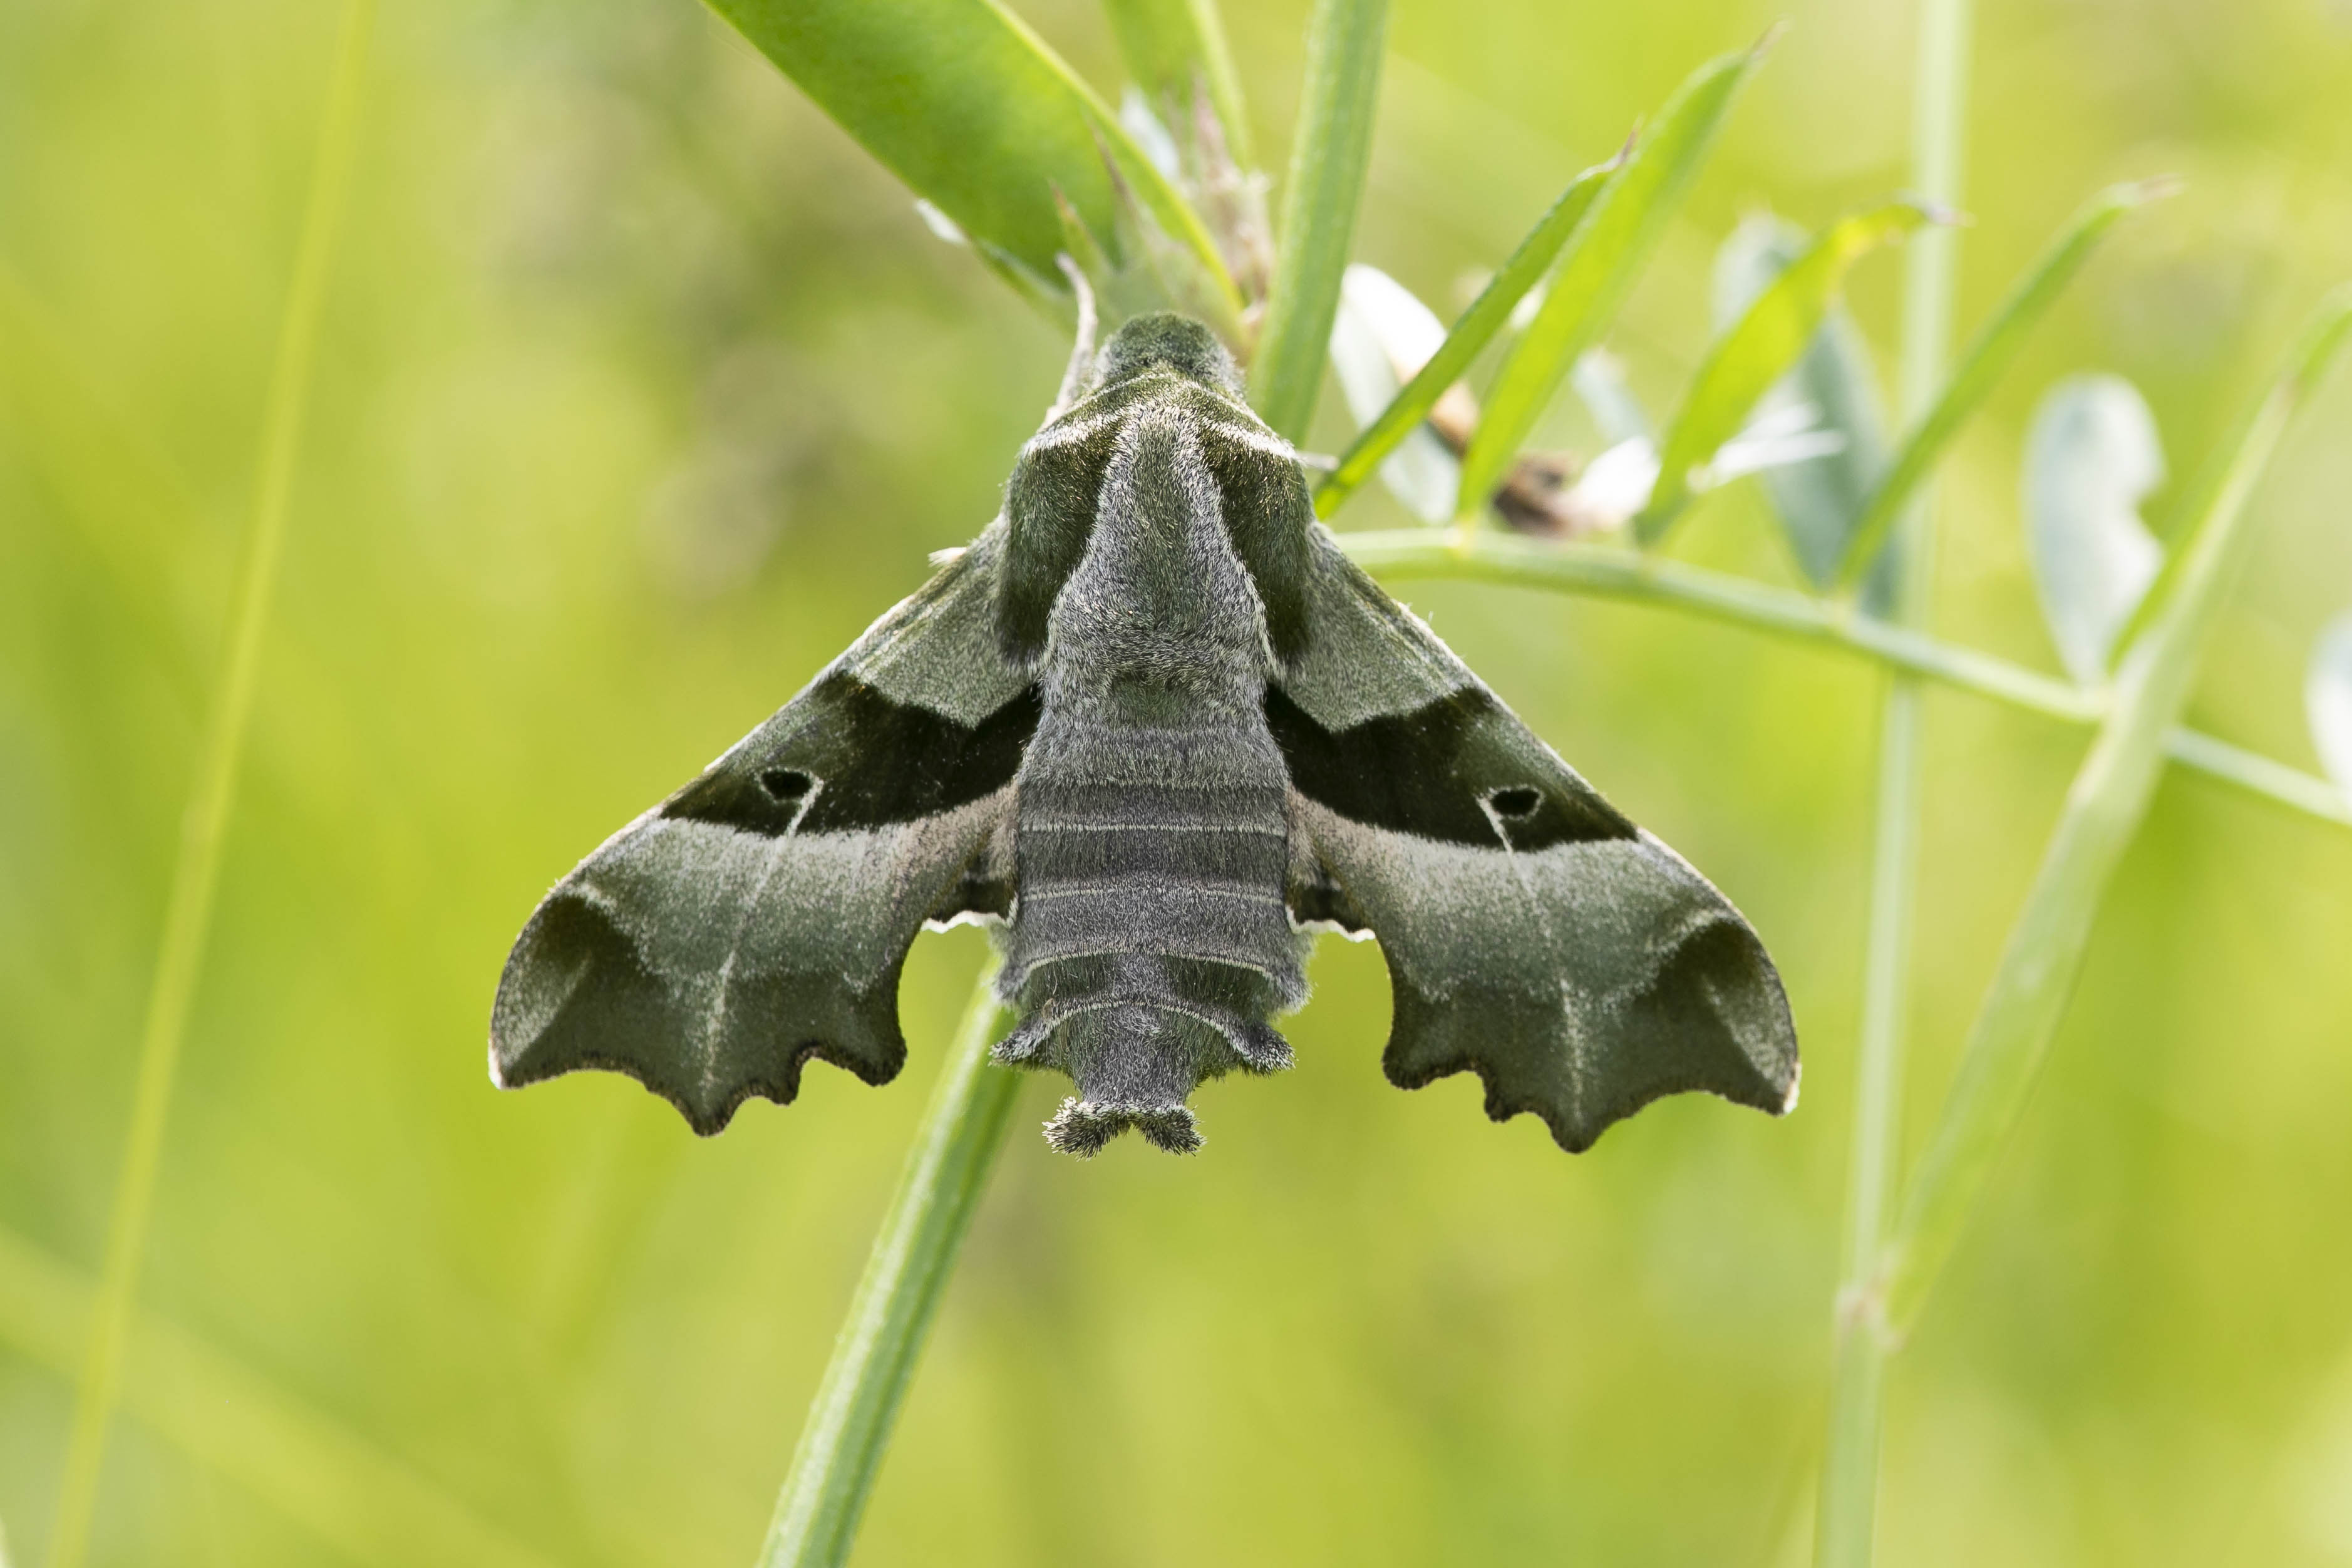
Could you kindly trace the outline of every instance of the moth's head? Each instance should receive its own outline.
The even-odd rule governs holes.
[[[1096,385],[1102,388],[1153,369],[1169,369],[1230,396],[1242,395],[1241,376],[1234,361],[1206,326],[1190,318],[1168,311],[1136,316],[1120,325],[1100,350],[1097,361]]]

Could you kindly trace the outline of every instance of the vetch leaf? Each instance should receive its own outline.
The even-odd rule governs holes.
[[[1447,337],[1444,325],[1416,297],[1379,269],[1360,263],[1347,268],[1331,342],[1331,361],[1350,411],[1360,425],[1369,426],[1394,403],[1402,385],[1429,361]],[[1433,525],[1450,521],[1459,480],[1459,460],[1427,423],[1416,423],[1381,463],[1381,479],[1414,515]]]
[[[1061,286],[1053,258],[1064,246],[1056,193],[1095,236],[1108,237],[1118,227],[1118,183],[1230,292],[1232,282],[1200,217],[1123,130],[1108,106],[1027,26],[992,0],[711,0],[714,8],[870,152],[978,244],[1055,289]]]
[[[1417,428],[1507,321],[1568,241],[1620,163],[1614,160],[1579,174],[1459,318],[1443,343],[1392,401],[1361,432],[1316,492],[1318,514],[1328,518],[1386,455]]]
[[[1761,482],[1806,579],[1819,589],[1833,581],[1847,544],[1885,469],[1885,420],[1874,370],[1865,342],[1842,305],[1832,304],[1794,367],[1765,395],[1758,408],[1759,422],[1799,406],[1815,411],[1814,426],[1843,437],[1837,450],[1768,470]],[[1717,253],[1715,279],[1715,318],[1719,331],[1729,327],[1804,250],[1808,238],[1798,226],[1768,214],[1744,221]],[[1892,574],[1876,575],[1870,608],[1882,615],[1891,599]]]
[[[1594,348],[1580,356],[1571,372],[1570,382],[1604,440],[1612,446],[1633,440],[1655,440],[1651,419],[1630,385],[1621,359],[1606,349]]]
[[[1137,146],[1160,173],[1172,182],[1181,176],[1181,154],[1174,137],[1141,89],[1130,85],[1122,96],[1118,111],[1118,121]]]
[[[2164,552],[2141,520],[2137,507],[2165,479],[2165,465],[2155,420],[2131,383],[2113,375],[2084,375],[2063,381],[2043,398],[2030,426],[2022,479],[2022,500],[2029,549],[2046,622],[2065,668],[2079,682],[2103,683],[2115,640],[2158,574]]]
[[[1657,125],[1638,140],[1625,162],[1605,183],[1569,239],[1556,276],[1526,331],[1513,346],[1489,392],[1487,409],[1465,454],[1457,519],[1475,520],[1574,363],[1603,334],[1695,178],[1738,93],[1770,43],[1769,34],[1751,49],[1720,57],[1693,72],[1661,112]]]
[[[2306,683],[2306,706],[2313,737],[2327,776],[2352,803],[2352,612],[2337,616],[2324,631],[2314,651]]]
[[[2177,181],[2159,179],[2107,188],[2086,204],[2024,276],[1970,344],[1935,402],[1904,437],[1894,461],[1849,543],[1839,574],[1839,584],[1849,587],[1858,581],[1892,531],[1910,498],[1950,439],[2015,356],[2032,329],[2084,263],[2113,224],[2125,214],[2179,189]]]
[[[1802,354],[1841,289],[1846,274],[1859,258],[1940,216],[1923,204],[1905,198],[1849,216],[1831,225],[1755,299],[1737,323],[1718,338],[1692,380],[1663,444],[1659,486],[1635,527],[1639,543],[1655,545],[1696,493],[1695,487],[1712,479],[1701,471],[1746,419],[1759,399]]]
[[[1368,167],[1386,29],[1387,0],[1318,0],[1308,26],[1304,91],[1284,198],[1276,269],[1250,377],[1252,404],[1270,426],[1294,442],[1299,440],[1314,410]]]

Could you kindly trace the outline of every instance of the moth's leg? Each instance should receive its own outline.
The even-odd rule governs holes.
[[[1076,325],[1074,345],[1057,396],[1044,423],[1050,424],[1076,402],[1092,375],[1097,325],[1097,312],[1093,290],[1082,269],[1066,251],[1056,253],[1056,265],[1072,286],[1076,306]]]

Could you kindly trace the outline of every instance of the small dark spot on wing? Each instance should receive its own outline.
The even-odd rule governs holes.
[[[1541,795],[1538,790],[1528,786],[1514,786],[1491,792],[1488,798],[1496,812],[1507,818],[1523,818],[1533,815],[1541,804]]]
[[[810,774],[793,769],[777,767],[765,770],[758,776],[761,785],[772,798],[782,805],[797,801],[808,792],[812,783]]]
[[[1629,838],[1639,831],[1596,793],[1569,776],[1537,786],[1525,784],[1536,743],[1482,688],[1463,688],[1410,711],[1381,715],[1336,731],[1326,730],[1278,684],[1267,686],[1264,712],[1296,790],[1309,799],[1363,826],[1445,842],[1496,847],[1496,824],[1485,808],[1490,803],[1507,826],[1509,847],[1527,854],[1558,844]]]

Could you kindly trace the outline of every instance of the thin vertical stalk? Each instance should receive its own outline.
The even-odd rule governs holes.
[[[1251,402],[1269,426],[1293,442],[1302,439],[1316,405],[1370,159],[1387,19],[1387,0],[1317,0],[1308,27],[1304,89],[1285,189],[1277,254],[1263,330],[1251,367]]]
[[[992,989],[998,965],[992,957],[980,976],[805,1422],[759,1563],[761,1568],[833,1568],[847,1559],[911,1374],[985,1183],[1000,1150],[1020,1084],[1019,1075],[988,1059],[1005,1015]]]
[[[110,1420],[119,1392],[124,1342],[135,1303],[173,1081],[195,983],[199,975],[286,525],[327,276],[348,177],[374,0],[349,0],[338,37],[306,206],[265,404],[253,509],[236,582],[222,667],[183,826],[142,1032],[130,1128],[118,1179],[100,1291],[80,1382],[47,1562],[51,1568],[79,1568],[87,1553]]]
[[[1916,677],[1891,675],[1883,705],[1861,1036],[1834,1338],[1829,1426],[1823,1455],[1815,1542],[1816,1568],[1867,1568],[1873,1558],[1886,1346],[1861,1305],[1885,1233],[1897,1171],[1920,814],[1923,690]],[[1920,0],[1915,74],[1912,182],[1918,195],[1947,208],[1959,205],[1973,0]],[[1906,254],[1899,390],[1906,419],[1916,423],[1935,405],[1948,354],[1958,233],[1941,226],[1916,236]],[[1899,562],[1895,619],[1916,629],[1928,621],[1932,591],[1934,491],[1928,483],[1895,532]]]

